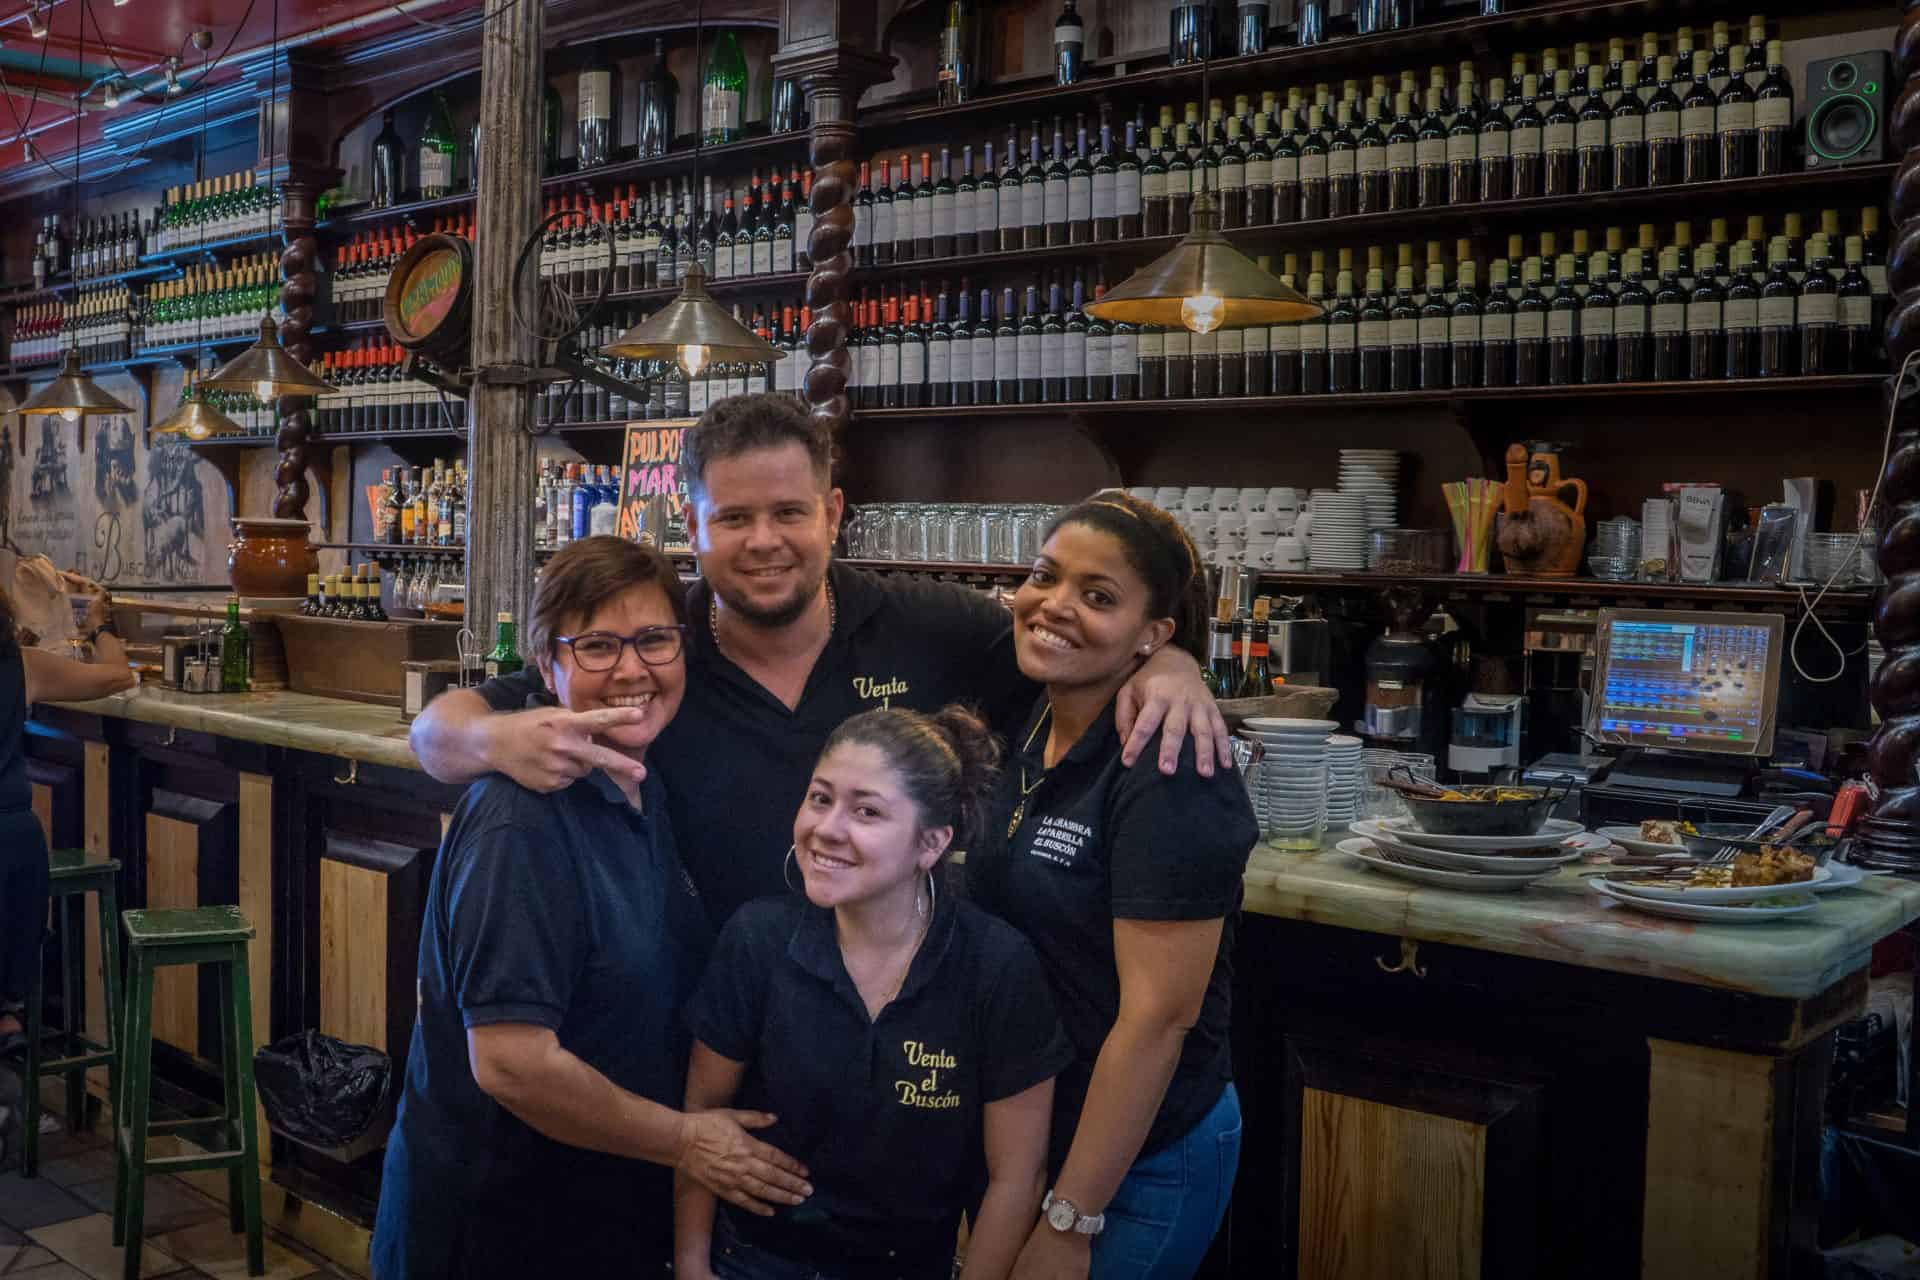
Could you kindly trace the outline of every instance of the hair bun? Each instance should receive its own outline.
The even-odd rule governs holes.
[[[956,703],[944,706],[929,714],[927,720],[953,750],[960,762],[957,806],[960,820],[956,825],[954,848],[968,848],[984,828],[987,814],[997,790],[1002,757],[1002,744],[982,715],[974,708]]]

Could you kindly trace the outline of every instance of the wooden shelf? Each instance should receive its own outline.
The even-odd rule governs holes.
[[[140,260],[143,264],[177,264],[232,253],[263,249],[279,249],[283,239],[282,229],[275,229],[242,235],[143,255]]]
[[[1439,592],[1480,595],[1539,595],[1610,602],[1629,600],[1758,604],[1799,609],[1803,594],[1795,587],[1740,583],[1689,584],[1685,583],[1618,582],[1587,578],[1556,579],[1497,574],[1390,575],[1364,572],[1260,572],[1261,584],[1305,589],[1372,590],[1411,584]],[[1821,608],[1865,613],[1874,594],[1870,588],[1828,591]],[[1805,599],[1810,602],[1820,589],[1817,584],[1806,588]]]
[[[333,550],[364,553],[377,556],[436,556],[446,558],[464,558],[466,548],[462,546],[443,546],[357,542],[315,542],[308,544],[317,550]]]
[[[355,431],[333,432],[318,430],[313,432],[311,438],[314,443],[323,444],[350,442],[379,442],[395,446],[406,441],[419,440],[453,440],[466,441],[467,431],[448,428],[428,428],[424,429],[384,431]]]
[[[127,283],[177,277],[181,273],[177,265],[170,262],[154,262],[113,274],[77,279],[65,277],[50,284],[47,291],[63,296],[72,294],[80,290],[97,288],[119,283]]]
[[[769,274],[710,279],[706,281],[707,290],[716,296],[763,294],[804,290],[810,273],[804,270]],[[669,300],[679,294],[682,286],[675,284],[646,289],[608,293],[607,303],[620,303],[634,301]],[[591,302],[590,295],[581,302]]]
[[[182,440],[187,446],[198,449],[227,448],[261,448],[277,446],[277,432],[262,435],[224,436],[215,437],[204,440]]]

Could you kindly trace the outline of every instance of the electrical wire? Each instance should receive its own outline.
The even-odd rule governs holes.
[[[1845,674],[1848,658],[1867,650],[1867,644],[1851,652],[1844,650],[1815,614],[1815,609],[1844,573],[1853,574],[1865,539],[1867,526],[1863,520],[1856,533],[1853,547],[1834,569],[1809,602],[1804,585],[1796,588],[1804,610],[1789,641],[1788,655],[1796,672],[1809,684],[1832,684]],[[1891,448],[1902,390],[1920,355],[1918,349],[1909,353],[1895,376],[1893,392],[1890,396],[1881,457],[1865,514],[1870,515],[1877,506]],[[1839,658],[1839,665],[1830,676],[1810,676],[1800,662],[1797,650],[1802,633],[1809,619]]]

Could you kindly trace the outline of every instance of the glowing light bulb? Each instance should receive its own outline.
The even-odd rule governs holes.
[[[274,399],[274,383],[262,379],[254,384],[254,393],[256,398],[264,403]]]
[[[117,109],[120,103],[119,95],[115,87],[109,85],[104,92],[104,107],[109,110]]]
[[[697,376],[706,363],[708,352],[706,346],[698,344],[690,344],[679,347],[678,351],[680,364],[689,377]]]
[[[1224,302],[1218,295],[1203,292],[1183,298],[1181,306],[1181,317],[1183,325],[1192,332],[1206,334],[1218,328],[1224,317]]]
[[[195,421],[184,433],[188,439],[199,441],[209,438],[212,433],[204,423]]]
[[[77,423],[80,419],[81,415],[78,409],[72,408],[65,408],[60,411],[60,415],[63,420],[69,423]]]

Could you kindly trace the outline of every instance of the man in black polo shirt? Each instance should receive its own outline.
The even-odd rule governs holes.
[[[845,499],[831,483],[831,436],[791,397],[767,394],[723,399],[686,433],[684,462],[691,498],[688,520],[702,578],[689,592],[688,682],[682,711],[660,736],[648,761],[666,787],[669,813],[685,862],[717,923],[750,898],[785,891],[781,862],[812,767],[831,730],[856,712],[893,704],[928,712],[955,700],[978,704],[1003,735],[1018,727],[1039,691],[1017,673],[1008,612],[976,591],[954,584],[872,574],[830,562]],[[638,713],[612,709],[579,714],[540,704],[540,681],[529,670],[437,698],[412,725],[410,744],[426,771],[443,782],[462,783],[496,770],[535,790],[555,790],[596,768],[633,775],[639,766],[593,742],[593,735]],[[1172,773],[1190,733],[1203,774],[1231,763],[1228,734],[1192,658],[1169,645],[1157,652],[1119,696],[1127,760],[1135,759],[1161,729],[1160,766]]]

